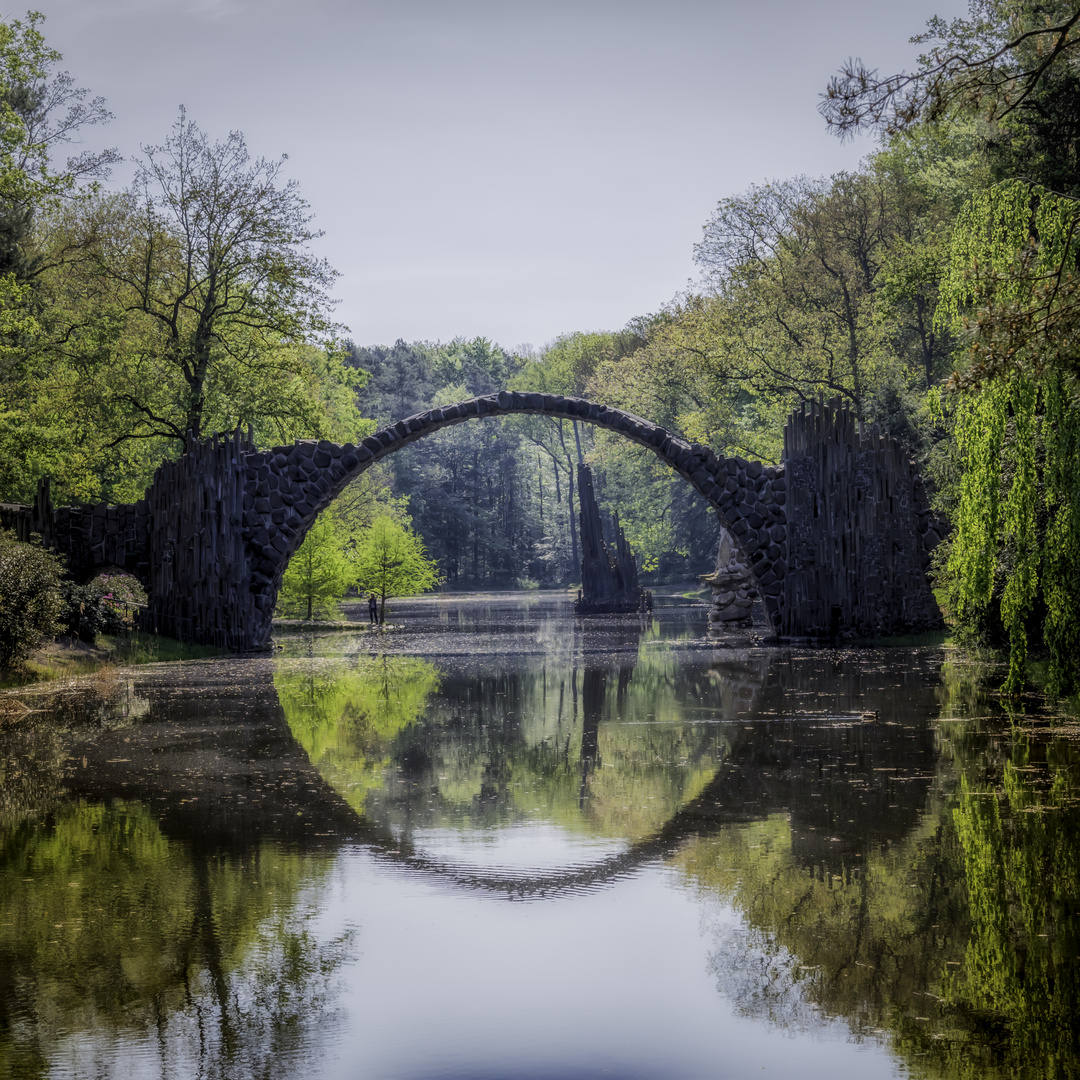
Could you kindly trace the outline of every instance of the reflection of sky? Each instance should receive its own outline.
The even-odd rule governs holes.
[[[473,829],[421,828],[410,832],[410,840],[418,854],[462,868],[481,868],[496,872],[507,870],[566,870],[586,867],[627,850],[627,843],[584,836],[549,822],[517,822],[498,829]]]
[[[465,894],[410,874],[383,872],[375,861],[360,853],[340,863],[334,904],[324,917],[334,920],[355,919],[362,925],[359,957],[340,1000],[349,1015],[330,1077],[420,1078],[647,1077],[779,1077],[806,1080],[856,1076],[863,1080],[883,1080],[904,1075],[883,1048],[872,1042],[855,1042],[847,1025],[824,1020],[811,1030],[770,1031],[725,997],[707,957],[718,924],[739,925],[730,907],[703,903],[679,884],[676,872],[655,865],[607,890],[561,897],[556,903],[505,903],[487,895]]]

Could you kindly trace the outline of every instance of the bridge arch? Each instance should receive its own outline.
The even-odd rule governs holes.
[[[261,452],[251,450],[243,454],[243,536],[257,614],[255,645],[268,639],[271,618],[285,568],[319,514],[363,471],[383,458],[443,428],[478,418],[517,415],[539,415],[585,422],[615,432],[653,451],[702,495],[736,539],[755,576],[773,628],[780,627],[785,569],[786,525],[783,471],[738,458],[719,458],[707,447],[684,440],[666,429],[627,412],[583,399],[548,394],[505,391],[422,412],[385,427],[356,445],[307,440]]]

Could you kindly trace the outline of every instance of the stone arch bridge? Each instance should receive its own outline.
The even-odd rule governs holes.
[[[47,481],[40,486],[34,507],[0,507],[0,524],[26,539],[38,532],[44,545],[67,556],[73,575],[84,580],[103,567],[119,567],[138,576],[149,592],[148,628],[175,638],[244,650],[266,647],[283,571],[316,518],[353,479],[378,460],[440,429],[472,419],[523,414],[586,422],[613,431],[655,452],[715,509],[750,567],[774,633],[787,637],[909,632],[938,628],[941,619],[925,576],[929,550],[937,539],[917,474],[891,438],[858,430],[848,412],[821,404],[793,415],[785,432],[785,460],[777,467],[717,455],[635,415],[586,400],[547,394],[503,391],[421,413],[387,426],[356,445],[308,440],[259,452],[242,433],[189,442],[179,459],[162,464],[142,501],[132,504],[52,508]]]

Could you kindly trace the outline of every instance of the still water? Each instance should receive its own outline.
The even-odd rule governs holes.
[[[145,666],[49,693],[6,695],[0,725],[0,1076],[85,1078],[554,1078],[1079,1077],[1080,743],[1062,732],[1002,716],[960,655],[938,648],[791,650],[707,637],[704,606],[674,602],[651,617],[575,619],[565,599],[532,595],[433,599],[399,604],[396,630],[282,638],[273,656]]]

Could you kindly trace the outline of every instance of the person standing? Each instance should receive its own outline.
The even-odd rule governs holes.
[[[378,602],[375,593],[371,593],[369,596],[369,600],[368,604],[369,608],[369,623],[372,625],[376,624],[378,620]]]

